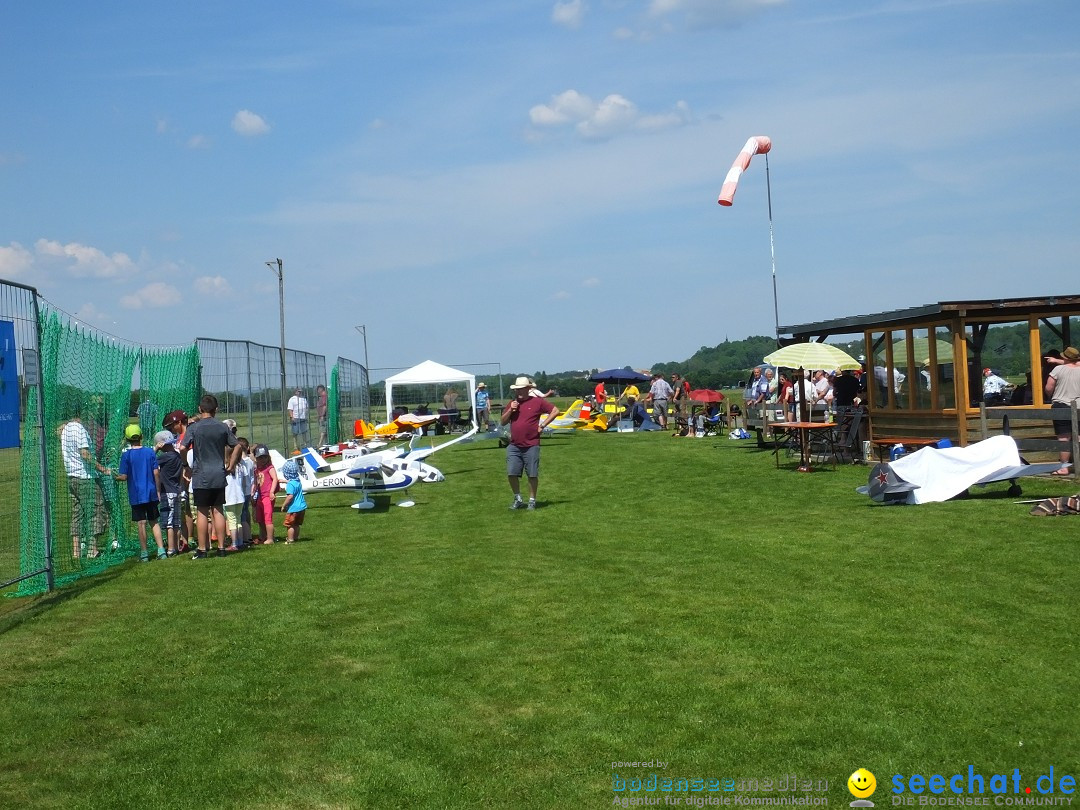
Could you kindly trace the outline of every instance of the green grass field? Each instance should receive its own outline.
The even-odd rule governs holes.
[[[312,494],[302,543],[255,549],[226,559],[130,563],[46,597],[0,603],[0,797],[10,807],[344,808],[363,807],[608,807],[619,796],[689,801],[708,794],[613,792],[613,778],[777,779],[787,774],[827,782],[830,805],[847,805],[846,777],[861,765],[877,775],[876,806],[889,806],[892,774],[1022,773],[1025,786],[1054,766],[1057,776],[1080,771],[1077,530],[1068,518],[1034,518],[998,484],[966,500],[915,507],[880,507],[853,492],[868,468],[823,466],[806,475],[744,441],[676,439],[658,434],[556,436],[545,443],[538,511],[510,512],[503,453],[492,440],[459,445],[431,458],[448,480],[411,489],[417,507],[356,512],[350,494]],[[1024,498],[1068,493],[1073,482],[1026,479]],[[667,768],[626,768],[612,763],[655,761]]]

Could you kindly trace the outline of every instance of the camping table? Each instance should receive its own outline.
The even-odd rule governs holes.
[[[809,443],[807,439],[809,432],[816,431],[827,431],[824,435],[831,452],[834,469],[836,465],[836,454],[832,430],[836,425],[831,422],[799,422],[772,422],[769,427],[773,430],[774,448],[777,468],[779,468],[779,442],[777,431],[799,430],[804,431],[801,449],[801,461],[799,471],[810,471],[811,467],[809,460],[808,447]]]

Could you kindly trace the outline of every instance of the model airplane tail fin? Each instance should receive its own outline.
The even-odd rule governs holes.
[[[300,453],[299,457],[303,459],[306,465],[314,472],[320,472],[330,470],[330,465],[314,447],[305,447]]]

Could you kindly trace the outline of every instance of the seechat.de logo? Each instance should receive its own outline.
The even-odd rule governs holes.
[[[873,773],[864,768],[860,768],[852,773],[847,782],[847,787],[856,800],[850,803],[850,807],[874,807],[873,802],[867,800],[874,792],[877,786],[876,779]]]

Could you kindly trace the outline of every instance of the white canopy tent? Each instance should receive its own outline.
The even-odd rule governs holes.
[[[393,413],[393,389],[395,385],[428,385],[462,383],[467,386],[471,428],[465,433],[439,446],[440,449],[473,436],[478,430],[475,414],[475,375],[452,368],[433,361],[427,360],[411,368],[385,379],[386,393],[386,411],[388,416]]]

